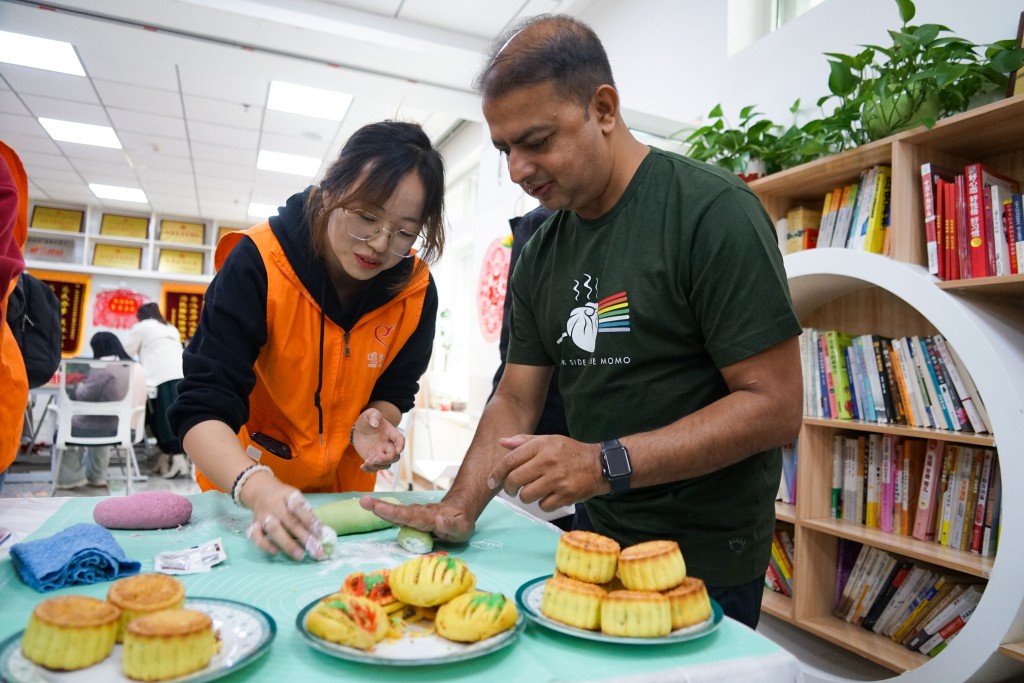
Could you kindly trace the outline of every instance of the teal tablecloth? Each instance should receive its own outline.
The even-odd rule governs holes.
[[[229,497],[214,491],[189,497],[195,505],[191,523],[179,530],[112,531],[129,558],[142,562],[142,572],[153,571],[153,556],[158,552],[183,549],[221,537],[229,558],[209,573],[180,576],[188,595],[228,598],[255,605],[272,615],[277,623],[277,635],[267,655],[220,681],[403,681],[517,681],[666,680],[751,680],[774,681],[797,680],[796,660],[769,640],[727,617],[716,631],[698,640],[658,646],[615,645],[574,638],[530,623],[518,641],[503,650],[469,661],[415,668],[378,666],[344,661],[316,651],[303,640],[294,626],[296,614],[311,601],[338,588],[348,573],[396,565],[412,556],[397,548],[395,528],[341,538],[342,543],[328,562],[294,562],[265,555],[249,543],[244,534],[252,518],[249,512],[234,506]],[[513,597],[518,587],[529,580],[552,572],[558,535],[554,527],[538,521],[497,500],[484,511],[470,544],[443,547],[449,554],[463,558],[478,577],[478,585]],[[46,597],[72,593],[104,598],[110,582],[38,594],[21,582],[8,557],[0,559],[0,641],[24,628],[35,605]],[[47,537],[73,524],[92,521],[92,509],[104,498],[71,498],[28,538]],[[406,502],[438,499],[441,492],[394,493]],[[353,494],[310,494],[314,507]]]

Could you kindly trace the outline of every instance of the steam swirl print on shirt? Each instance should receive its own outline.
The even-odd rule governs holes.
[[[626,292],[624,291],[594,302],[587,301],[583,306],[576,307],[572,310],[566,325],[566,330],[556,342],[560,344],[566,337],[570,337],[577,347],[588,352],[593,352],[596,347],[596,339],[599,332],[630,332],[629,305]],[[585,274],[585,279],[582,285],[587,291],[586,299],[597,294],[597,282],[595,277],[594,287],[590,287],[591,275]],[[581,294],[579,280],[575,280],[576,301],[579,301]]]

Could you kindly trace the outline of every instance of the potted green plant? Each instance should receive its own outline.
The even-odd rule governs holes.
[[[869,142],[918,125],[933,126],[936,120],[967,110],[975,98],[1005,92],[1009,74],[1024,65],[1024,49],[1016,47],[1014,40],[999,41],[988,45],[979,45],[951,34],[949,27],[937,24],[910,25],[917,10],[912,0],[895,0],[902,23],[900,30],[889,30],[892,46],[868,45],[858,54],[828,53],[830,70],[828,85],[830,93],[818,101],[819,106],[836,101],[836,108],[823,120],[822,130],[831,136],[830,144],[838,146],[837,151]]]
[[[739,123],[733,127],[724,114],[721,105],[717,103],[708,115],[706,124],[694,130],[679,131],[670,137],[688,134],[683,140],[688,146],[687,155],[695,159],[718,165],[748,179],[798,165],[828,153],[827,149],[822,148],[812,126],[808,128],[791,125],[787,128],[766,118],[751,105],[742,108],[739,113]],[[798,99],[789,110],[794,114],[800,107]]]

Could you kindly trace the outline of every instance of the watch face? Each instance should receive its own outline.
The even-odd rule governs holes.
[[[631,474],[631,467],[625,447],[617,446],[603,451],[605,468],[609,479],[627,476]]]

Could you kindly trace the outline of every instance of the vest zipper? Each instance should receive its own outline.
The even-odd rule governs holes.
[[[346,331],[344,334],[344,357],[350,357],[349,340],[349,336],[350,332]]]

